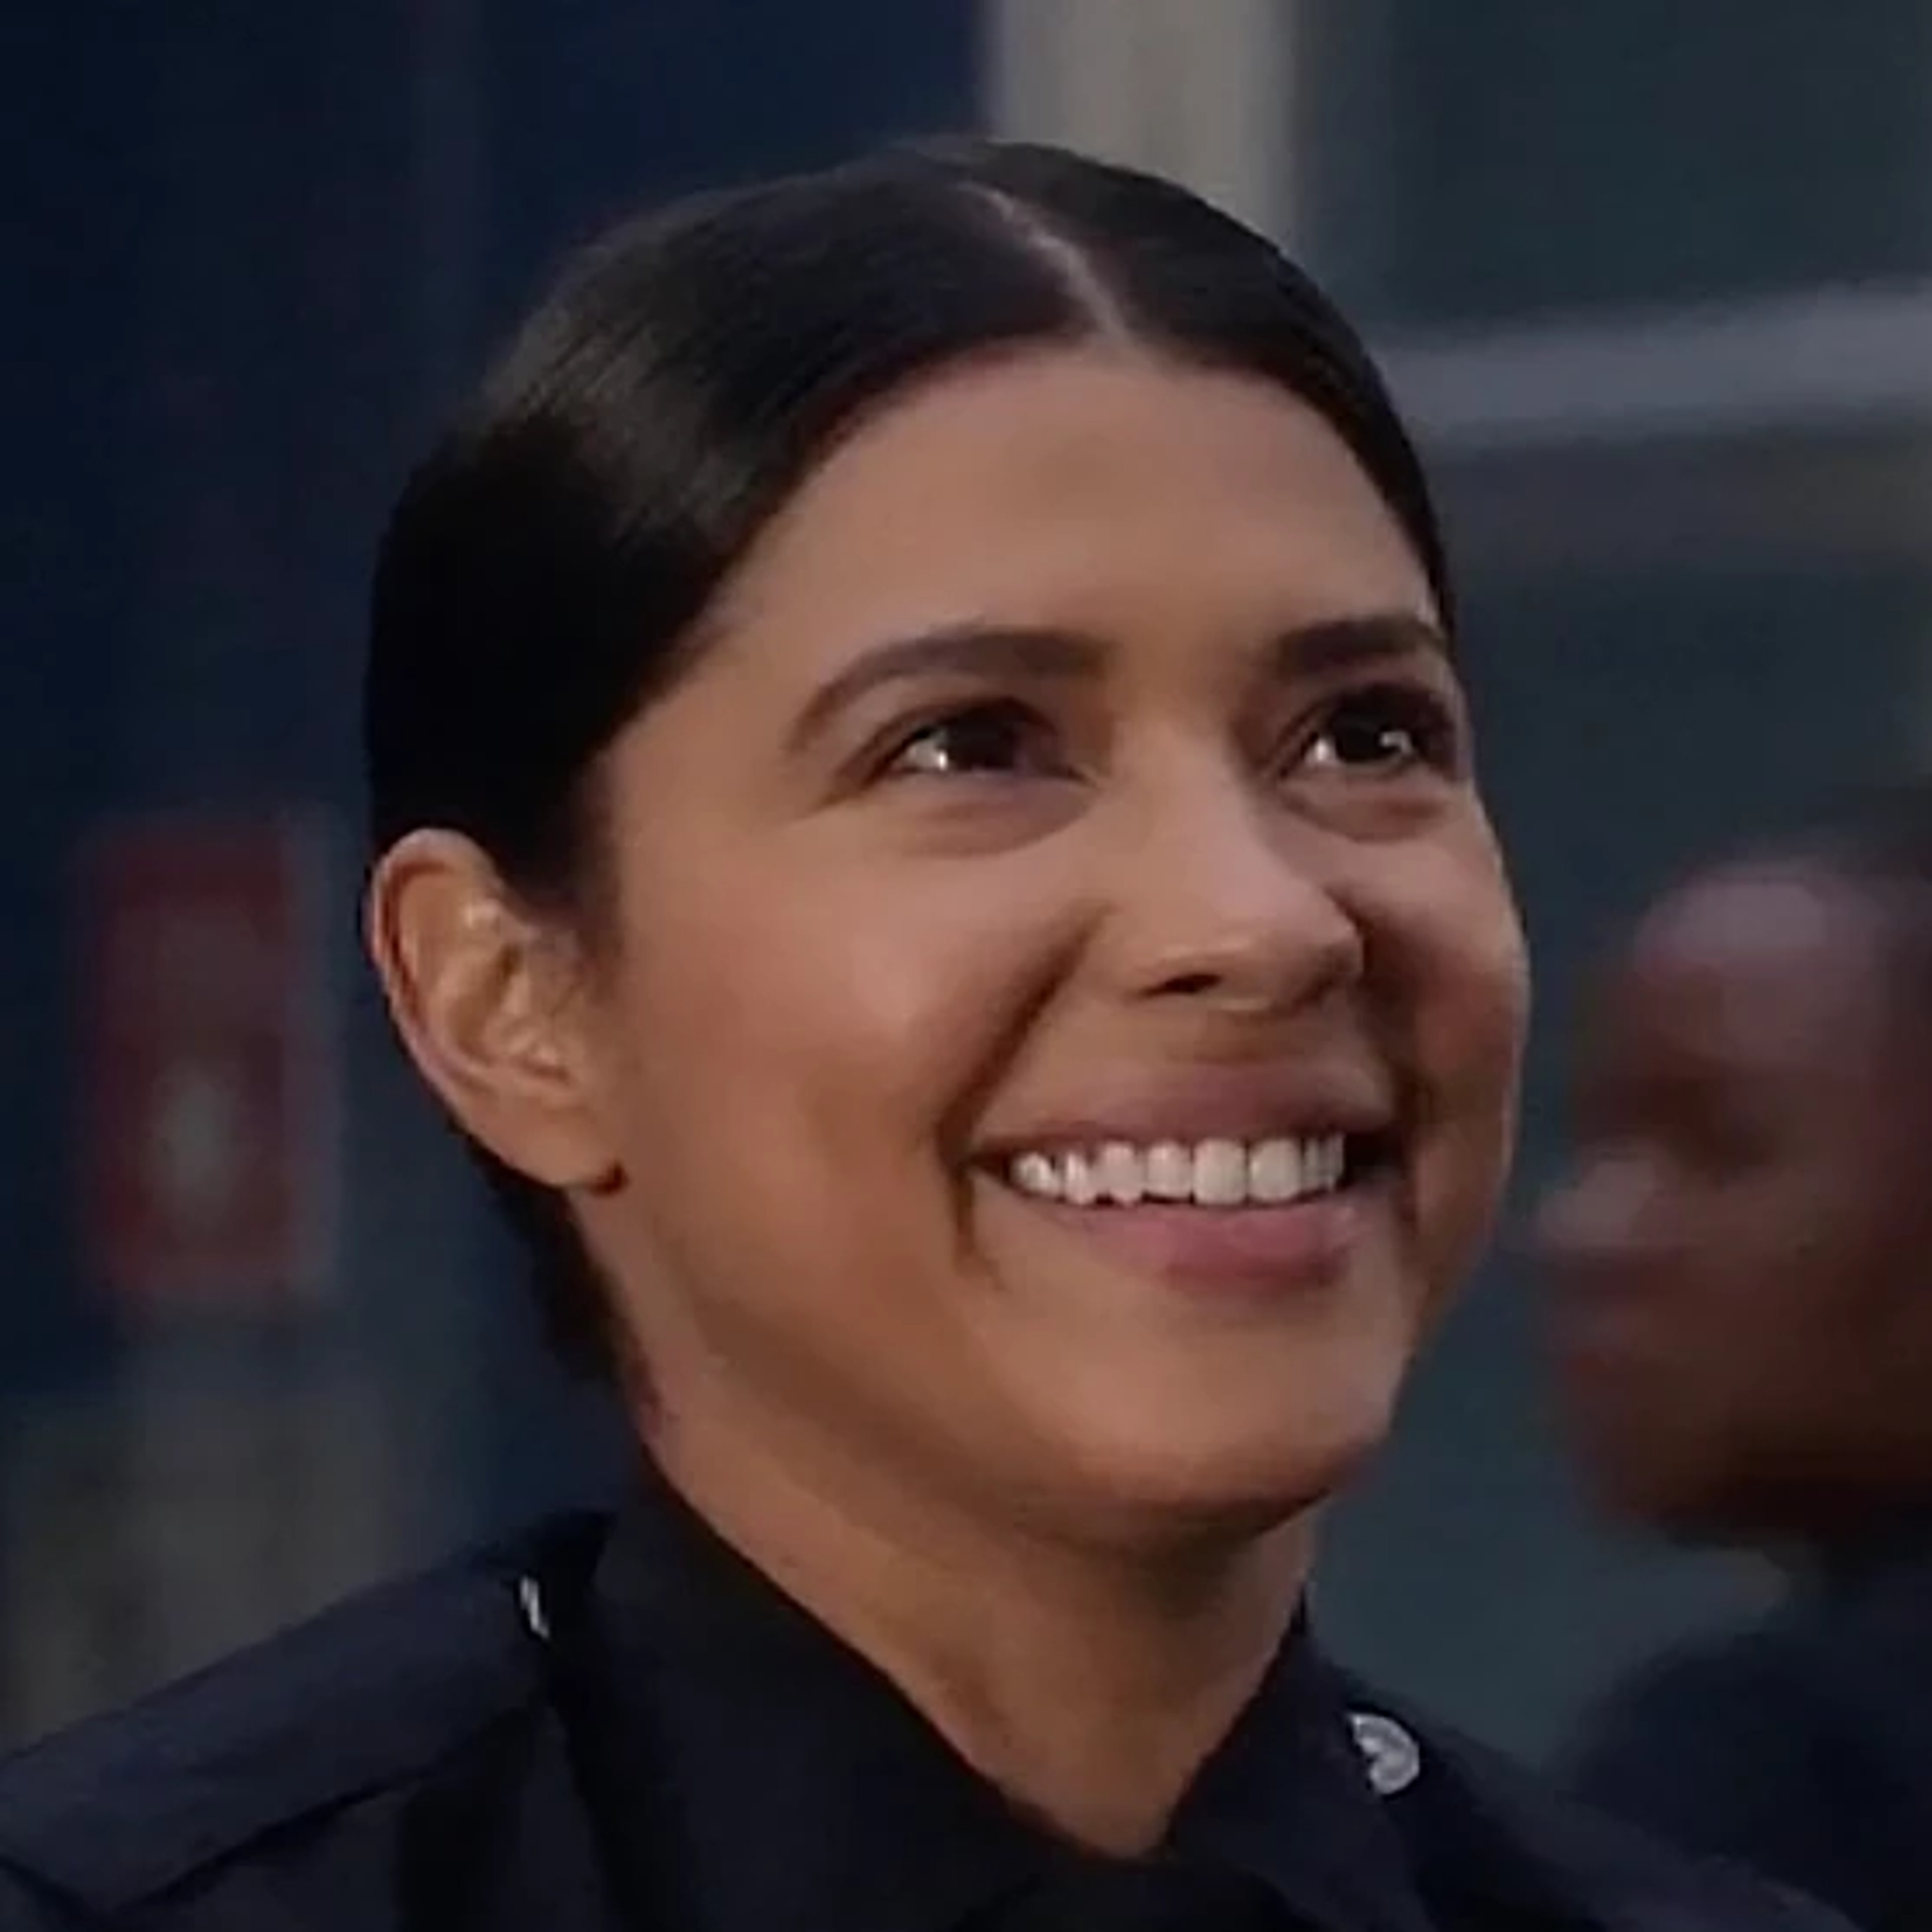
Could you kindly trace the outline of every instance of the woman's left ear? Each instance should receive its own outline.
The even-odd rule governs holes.
[[[583,1028],[582,975],[574,943],[519,906],[488,856],[474,842],[456,832],[425,830],[410,834],[384,854],[372,877],[365,908],[365,938],[397,1028],[418,1070],[466,1132],[508,1166],[538,1182],[562,1190],[606,1185],[619,1168],[615,1149],[602,1129]]]

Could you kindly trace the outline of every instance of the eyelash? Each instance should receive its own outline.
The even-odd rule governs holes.
[[[1354,688],[1334,698],[1323,709],[1313,730],[1298,734],[1290,749],[1298,762],[1351,725],[1402,735],[1409,742],[1407,752],[1382,765],[1364,766],[1329,758],[1324,766],[1342,777],[1394,777],[1422,769],[1453,775],[1462,767],[1463,752],[1462,725],[1453,708],[1437,693],[1419,685],[1387,681]],[[936,770],[908,763],[917,748],[945,732],[974,724],[994,724],[1009,728],[1016,736],[1046,742],[1054,737],[1053,727],[1035,708],[1016,699],[998,698],[962,704],[896,736],[876,764],[876,778],[883,780],[1032,776],[1064,778],[1078,775],[1070,760],[1052,752],[1023,774],[1012,765],[982,765],[961,770]]]
[[[1458,715],[1438,693],[1420,685],[1390,681],[1359,687],[1341,694],[1326,708],[1318,732],[1304,741],[1303,757],[1323,739],[1332,740],[1340,728],[1366,722],[1378,730],[1399,732],[1409,740],[1410,752],[1385,770],[1392,776],[1420,768],[1453,775],[1460,770],[1463,760],[1463,731]],[[1364,771],[1363,776],[1382,775],[1382,771]]]
[[[1052,736],[1052,728],[1036,709],[1017,700],[1000,698],[962,704],[896,736],[880,764],[879,776],[896,780],[1013,776],[1011,767],[981,767],[962,772],[924,768],[908,762],[917,748],[948,731],[974,724],[997,724],[1012,728],[1016,735],[1044,740]],[[1072,766],[1062,758],[1043,760],[1038,776],[1072,776]]]

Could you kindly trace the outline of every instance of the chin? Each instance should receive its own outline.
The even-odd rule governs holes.
[[[1100,1526],[1108,1540],[1143,1546],[1255,1539],[1306,1514],[1354,1480],[1388,1438],[1396,1390],[1378,1384],[1342,1392],[1330,1385],[1319,1399],[1300,1402],[1286,1394],[1263,1408],[1250,1401],[1150,1411],[1106,1429],[1089,1426],[1072,1444],[1069,1487],[1078,1493],[1074,1508]]]

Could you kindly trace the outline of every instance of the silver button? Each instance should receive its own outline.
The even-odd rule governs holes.
[[[1416,1780],[1421,1770],[1421,1753],[1417,1739],[1403,1725],[1382,1714],[1366,1712],[1351,1712],[1349,1720],[1357,1747],[1361,1754],[1372,1788],[1380,1796],[1390,1796],[1405,1790]]]
[[[525,1574],[517,1580],[517,1598],[524,1621],[535,1638],[548,1643],[551,1634],[541,1588],[535,1577]]]

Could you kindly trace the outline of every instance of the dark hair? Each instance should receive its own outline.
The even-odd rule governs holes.
[[[1313,406],[1348,444],[1408,533],[1448,620],[1450,590],[1429,491],[1409,440],[1360,342],[1318,289],[1270,243],[1172,183],[1046,147],[965,141],[904,149],[688,202],[620,229],[575,261],[400,498],[376,572],[364,718],[372,838],[378,853],[414,827],[446,826],[475,838],[517,892],[568,904],[596,848],[587,781],[600,754],[625,724],[674,680],[697,645],[700,617],[776,511],[862,415],[919,379],[998,349],[1113,334],[1194,363],[1262,376]],[[532,1253],[553,1336],[579,1364],[611,1361],[604,1300],[560,1200],[484,1156],[485,1171]]]

